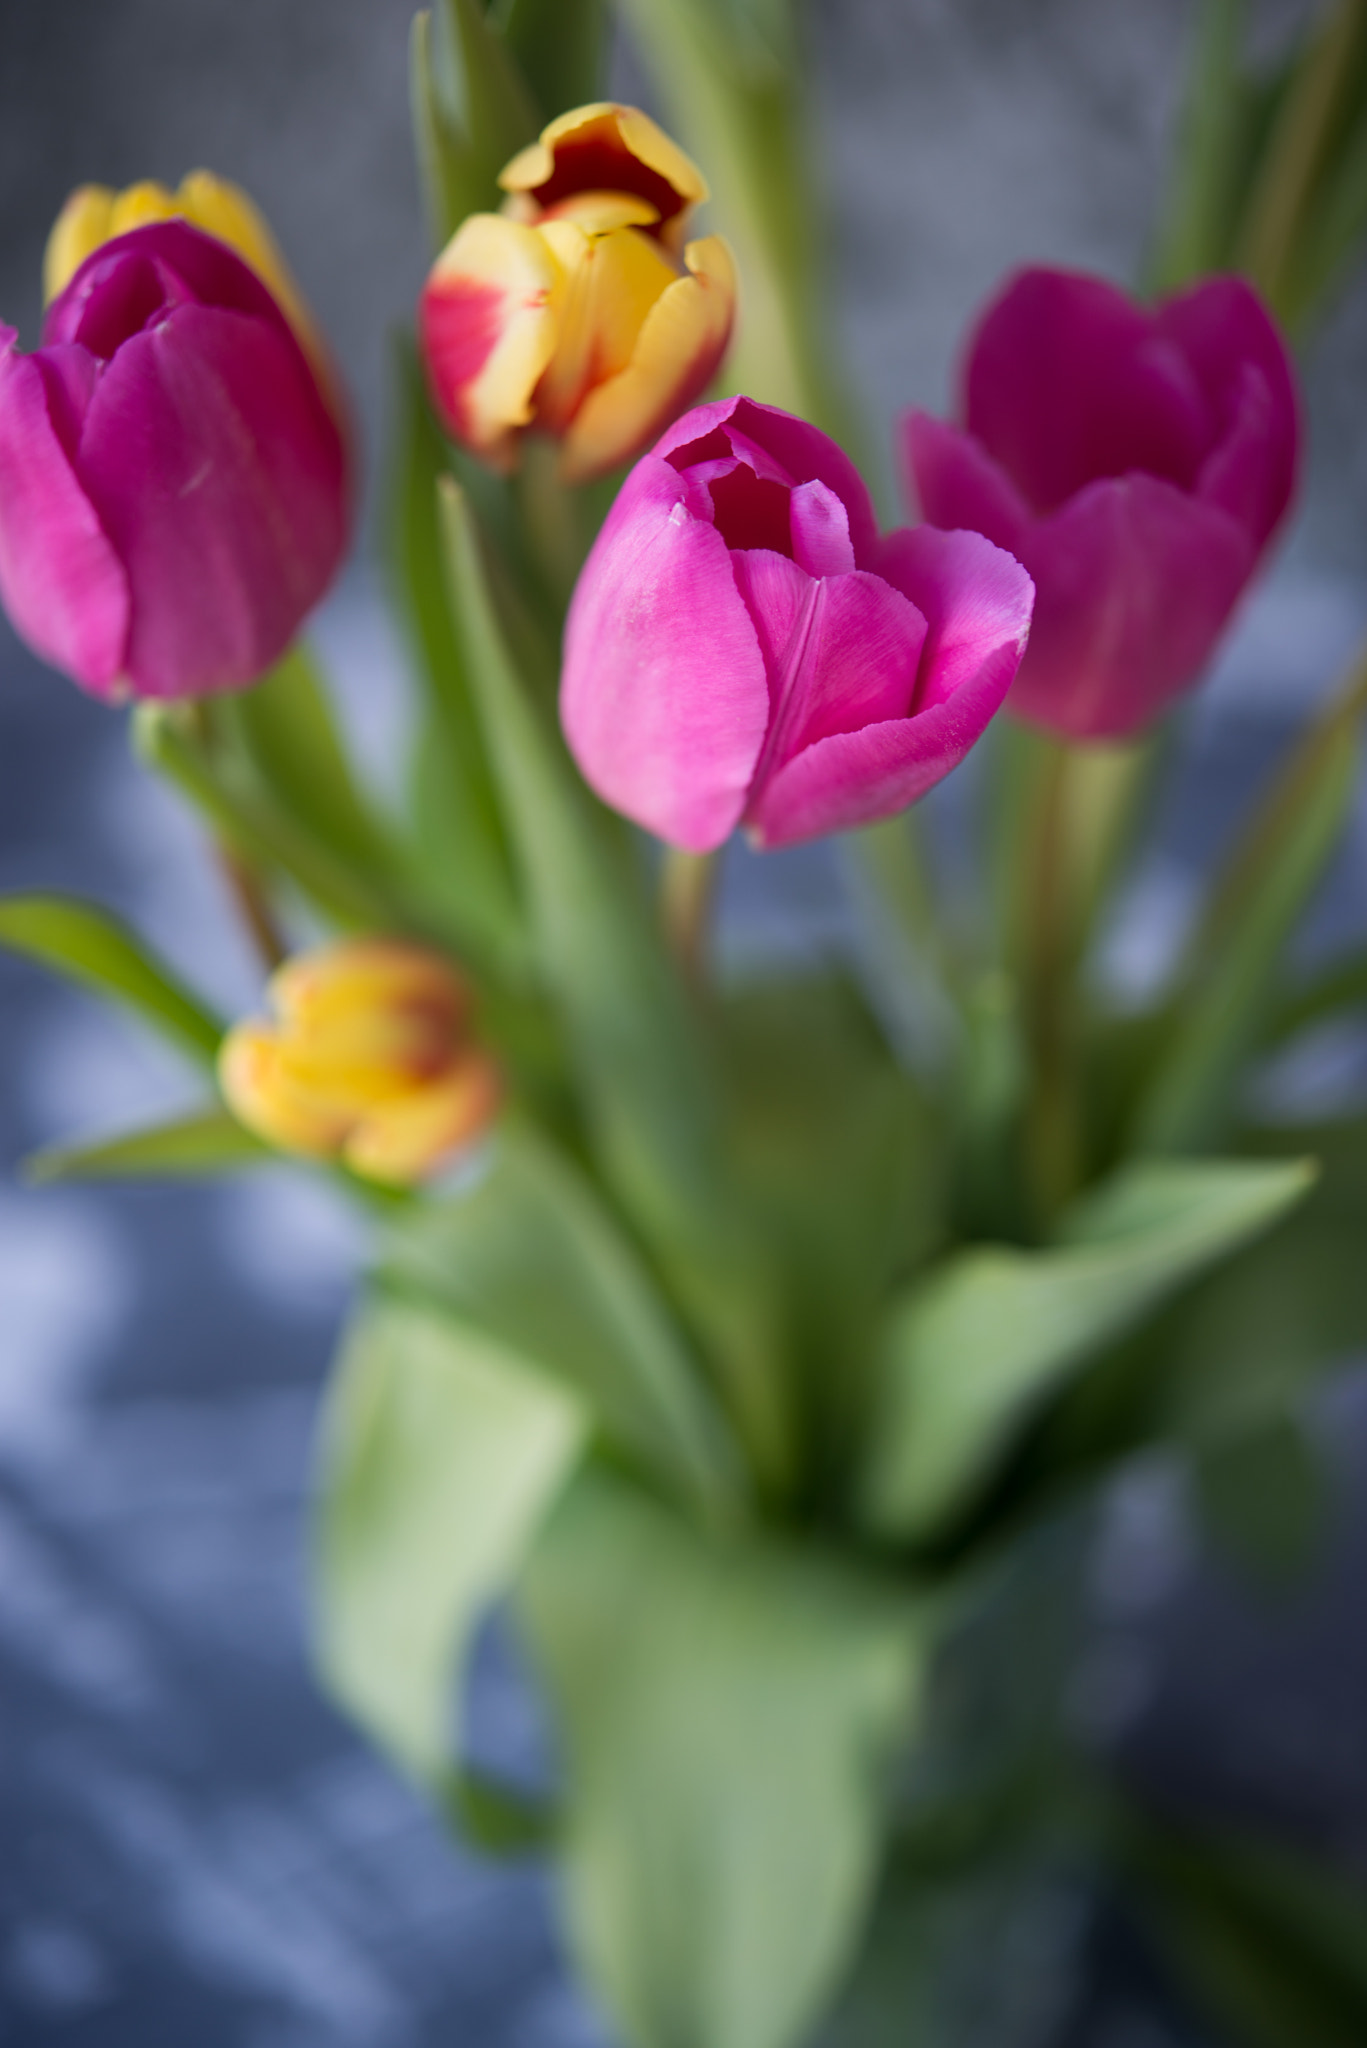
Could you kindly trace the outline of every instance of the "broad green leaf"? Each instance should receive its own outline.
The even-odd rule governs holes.
[[[443,1790],[445,1808],[461,1836],[489,1857],[514,1857],[554,1848],[558,1820],[553,1807],[482,1773],[464,1768],[448,1774]]]
[[[538,101],[541,112],[548,120],[565,110],[604,98],[604,66],[607,20],[607,0],[497,0],[490,14]]]
[[[216,707],[217,716],[234,727],[251,764],[274,802],[323,846],[348,863],[376,869],[392,868],[396,852],[391,836],[357,782],[347,750],[313,656],[298,642],[276,667],[251,690],[226,698]]]
[[[121,921],[98,907],[63,896],[46,894],[0,898],[0,944],[37,960],[101,995],[124,1004],[186,1051],[212,1065],[225,1027],[143,945]]]
[[[1322,1553],[1330,1530],[1332,1495],[1330,1472],[1305,1419],[1293,1411],[1270,1412],[1197,1447],[1193,1465],[1197,1496],[1204,1526],[1222,1551],[1266,1589],[1281,1592],[1299,1585]]]
[[[1273,1003],[1274,980],[1283,949],[1342,832],[1353,797],[1359,764],[1359,729],[1367,696],[1366,663],[1358,668],[1345,690],[1316,721],[1282,770],[1232,855],[1190,946],[1177,998],[1166,1023],[1160,1056],[1136,1117],[1136,1148],[1154,1153],[1204,1149],[1219,1140],[1230,1119],[1247,1064]]]
[[[421,701],[412,771],[412,802],[417,843],[415,851],[423,888],[450,918],[457,933],[517,978],[527,972],[525,921],[514,883],[508,849],[445,583],[437,482],[447,469],[445,445],[432,417],[412,343],[406,338],[396,353],[394,458],[387,507],[389,573],[396,606],[411,652]]]
[[[24,1163],[24,1176],[33,1183],[92,1178],[209,1176],[261,1165],[277,1156],[221,1106],[214,1106],[172,1121],[79,1144],[50,1147],[29,1156]]]
[[[411,50],[411,96],[417,153],[435,242],[441,248],[470,212],[496,210],[502,197],[496,178],[509,159],[537,134],[540,124],[534,97],[494,19],[487,15],[481,0],[437,0],[434,8],[415,17]]]
[[[1025,1427],[1083,1364],[1206,1268],[1269,1228],[1307,1193],[1315,1170],[1305,1162],[1236,1161],[1140,1163],[1124,1170],[1077,1206],[1065,1220],[1060,1246],[1038,1252],[991,1246],[959,1253],[913,1290],[891,1314],[869,1433],[861,1502],[869,1525],[883,1536],[924,1540],[965,1511],[999,1468]]]
[[[1134,1853],[1152,1913],[1204,2003],[1251,2048],[1360,2048],[1367,2035],[1367,1891],[1347,1877],[1290,1849],[1252,1838],[1190,1833],[1150,1824],[1140,1830]]]
[[[593,1148],[605,1178],[644,1235],[717,1352],[717,1370],[754,1462],[776,1488],[787,1478],[793,1453],[773,1359],[769,1278],[755,1259],[720,1167],[715,1090],[694,1013],[647,908],[633,842],[584,787],[551,720],[514,660],[490,585],[470,504],[453,480],[442,481],[452,608],[527,902],[541,970],[563,1017]]]
[[[892,1749],[915,1709],[920,1662],[919,1618],[877,1586],[801,1548],[708,1540],[654,1502],[590,1466],[576,1479],[538,1539],[518,1584],[517,1607],[556,1710],[567,1763],[561,1860],[571,1934],[588,1977],[634,2048],[790,2048],[806,2034],[835,1986],[861,1928],[877,1871]]]
[[[698,1369],[638,1255],[581,1172],[528,1127],[506,1124],[492,1166],[477,1187],[448,1201],[421,1205],[396,1228],[385,1246],[379,1271],[382,1283],[440,1304],[454,1328],[507,1347],[574,1391],[617,1445],[641,1460],[656,1477],[705,1508],[717,1508],[733,1492],[737,1476],[725,1429]]]
[[[336,1698],[405,1769],[441,1792],[460,1745],[456,1702],[463,1665],[478,1621],[507,1588],[539,1524],[579,1457],[586,1424],[578,1402],[515,1353],[428,1309],[385,1299],[365,1303],[349,1331],[328,1397],[323,1430],[318,1517],[315,1535],[316,1653],[322,1675]]]

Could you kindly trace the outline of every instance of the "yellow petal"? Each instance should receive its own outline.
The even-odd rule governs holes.
[[[724,355],[734,316],[736,284],[734,260],[723,237],[711,237],[689,244],[684,253],[689,275],[673,281],[648,311],[629,361],[618,373],[589,390],[567,428],[560,452],[560,474],[566,482],[581,483],[603,474],[635,455],[702,394]]]
[[[516,432],[532,419],[532,394],[555,349],[564,276],[551,247],[537,230],[491,213],[468,217],[436,262],[424,290],[420,312],[422,347],[434,399],[452,433],[494,467],[509,470],[516,462]]]
[[[43,261],[43,292],[45,305],[59,296],[86,258],[110,238],[109,222],[116,195],[110,188],[91,184],[76,188],[65,203],[49,235]]]
[[[463,979],[445,959],[427,949],[398,940],[366,939],[341,942],[293,957],[274,973],[269,986],[269,998],[281,1019],[290,1029],[327,1027],[377,1011],[418,1007],[444,1018],[453,1031],[464,1017],[468,997]]]
[[[609,191],[590,190],[570,195],[538,213],[540,221],[570,220],[589,234],[604,233],[620,227],[652,227],[660,221],[659,208],[632,194]]]
[[[484,1134],[496,1114],[502,1089],[495,1064],[482,1053],[470,1052],[439,1080],[360,1120],[344,1145],[344,1157],[353,1170],[371,1179],[402,1187],[429,1177]]]
[[[531,193],[548,206],[579,190],[604,189],[634,193],[657,204],[661,220],[668,221],[709,197],[708,187],[696,165],[649,117],[637,109],[606,101],[582,106],[555,119],[505,167],[498,182],[510,193]]]
[[[301,1090],[288,1071],[280,1036],[272,1027],[253,1019],[234,1026],[225,1036],[218,1059],[219,1084],[227,1104],[239,1121],[260,1137],[283,1150],[312,1157],[327,1158],[338,1156],[352,1119]]]
[[[567,279],[555,352],[534,396],[537,421],[553,433],[563,433],[587,394],[596,386],[617,376],[631,361],[648,314],[677,277],[677,271],[651,237],[630,226],[591,236],[569,221],[555,220],[544,222],[538,232],[551,244]]]

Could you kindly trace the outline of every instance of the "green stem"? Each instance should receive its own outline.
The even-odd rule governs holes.
[[[1036,1205],[1045,1216],[1053,1215],[1075,1189],[1081,1174],[1081,1139],[1075,1090],[1076,1028],[1073,979],[1075,961],[1074,906],[1068,860],[1067,812],[1069,751],[1065,743],[1052,743],[1042,761],[1027,831],[1022,870],[1025,893],[1022,972],[1027,1035],[1031,1054],[1032,1084],[1026,1123],[1026,1142]]]
[[[688,984],[695,989],[704,985],[707,977],[707,955],[710,923],[719,875],[719,865],[716,853],[696,854],[668,846],[663,855],[660,882],[660,916],[668,944]]]

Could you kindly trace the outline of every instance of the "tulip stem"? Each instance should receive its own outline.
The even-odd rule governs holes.
[[[689,985],[697,989],[706,981],[709,926],[718,877],[718,865],[715,853],[698,854],[667,846],[663,857],[660,882],[660,915],[667,941]]]
[[[1033,1083],[1025,1133],[1035,1203],[1044,1218],[1051,1216],[1076,1188],[1082,1164],[1074,1084],[1075,1047],[1072,984],[1076,957],[1075,878],[1069,871],[1068,803],[1072,749],[1065,743],[1050,741],[1042,755],[1026,827],[1027,838],[1022,877],[1026,891],[1022,963],[1026,1021],[1032,1059]]]
[[[275,917],[269,894],[260,873],[225,840],[220,837],[216,848],[219,865],[241,919],[267,969],[272,971],[286,959],[289,949]]]

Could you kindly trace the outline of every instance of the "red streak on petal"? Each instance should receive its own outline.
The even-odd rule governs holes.
[[[420,301],[420,335],[422,352],[439,407],[460,433],[468,427],[464,393],[484,368],[506,328],[508,293],[503,287],[444,278],[427,286]],[[531,304],[544,303],[546,294],[541,291],[527,302]]]

